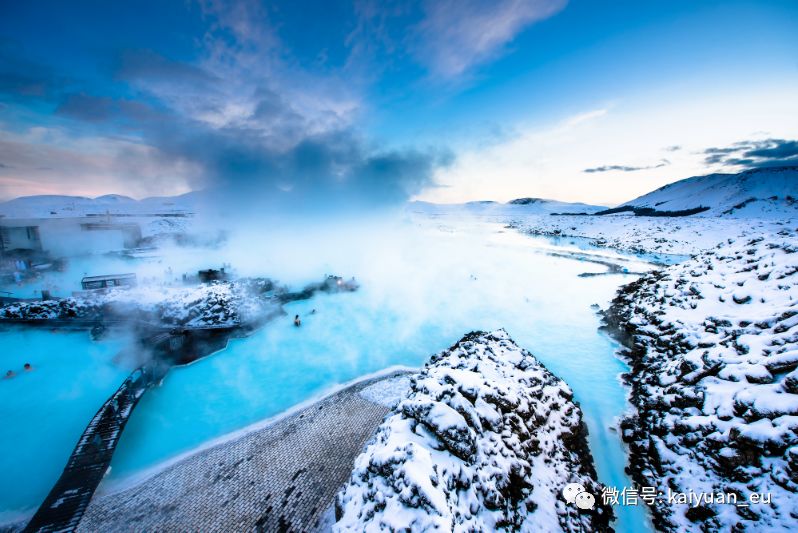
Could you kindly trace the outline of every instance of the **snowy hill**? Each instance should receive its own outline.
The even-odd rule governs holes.
[[[606,207],[580,203],[570,203],[538,198],[520,198],[504,203],[489,201],[477,201],[460,204],[438,204],[420,201],[410,202],[408,209],[413,212],[428,214],[469,214],[502,216],[507,215],[544,215],[554,213],[594,213],[606,209]]]
[[[77,217],[100,214],[135,215],[182,214],[193,212],[197,192],[171,197],[154,197],[136,200],[127,196],[112,194],[91,198],[79,196],[44,195],[21,197],[0,204],[0,215],[9,218],[24,218]]]
[[[706,207],[710,209],[701,214],[706,216],[729,215],[743,217],[751,216],[766,217],[798,214],[798,167],[767,168],[747,170],[737,174],[713,174],[688,178],[668,185],[628,202],[622,205],[639,208],[652,208],[658,211],[678,211]]]

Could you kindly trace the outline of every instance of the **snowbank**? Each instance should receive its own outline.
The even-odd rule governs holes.
[[[593,511],[581,511],[565,502],[560,493],[565,484],[579,482],[599,500],[600,490],[587,446],[581,412],[566,384],[549,373],[531,354],[518,347],[502,329],[491,333],[476,332],[467,335],[451,348],[433,357],[421,372],[411,380],[410,392],[378,429],[375,437],[357,459],[350,481],[337,497],[335,531],[489,531],[503,528],[524,531],[598,531],[607,529],[612,511],[600,505]]]
[[[679,492],[736,494],[738,503],[678,505],[663,497],[653,507],[657,527],[671,531],[694,530],[698,522],[705,531],[744,529],[763,531],[794,529],[798,511],[798,317],[798,237],[795,231],[783,229],[775,233],[762,233],[758,238],[732,239],[683,263],[645,276],[622,289],[605,315],[608,326],[630,347],[626,354],[633,369],[626,378],[632,389],[631,399],[637,411],[622,422],[624,440],[630,444],[632,476],[642,486],[655,486],[663,494]],[[770,504],[752,502],[751,494],[770,495]]]

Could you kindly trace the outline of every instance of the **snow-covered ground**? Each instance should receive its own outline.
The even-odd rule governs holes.
[[[508,219],[510,226],[524,233],[558,238],[571,237],[582,239],[593,246],[611,248],[622,251],[643,254],[661,254],[692,255],[713,247],[727,238],[742,238],[777,232],[786,227],[791,227],[792,220],[798,220],[798,215],[789,218],[785,212],[785,218],[742,218],[726,216],[650,217],[622,214],[599,216],[542,216],[514,217]]]
[[[685,262],[647,275],[622,289],[605,316],[611,330],[626,338],[631,350],[626,354],[632,368],[627,380],[632,388],[632,401],[637,410],[622,423],[625,440],[630,443],[632,475],[640,485],[656,487],[663,495],[654,507],[656,524],[663,530],[718,530],[785,531],[794,529],[798,513],[798,274],[798,234],[785,227],[778,231],[757,229],[757,237],[733,237]],[[734,494],[738,503],[677,504],[667,498],[672,493]],[[768,503],[755,503],[751,497],[769,498]]]
[[[568,385],[548,372],[530,353],[517,346],[503,329],[489,333],[473,332],[433,358],[411,382],[410,392],[381,426],[364,452],[356,460],[351,480],[338,496],[336,531],[494,531],[502,528],[519,531],[601,531],[607,529],[612,511],[599,504],[591,511],[582,511],[562,498],[561,491],[568,483],[580,483],[592,495],[601,493],[586,440],[581,412]]]

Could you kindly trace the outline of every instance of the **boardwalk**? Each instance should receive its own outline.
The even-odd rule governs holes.
[[[325,511],[332,505],[336,492],[350,476],[354,460],[391,408],[368,400],[359,393],[367,387],[378,387],[384,383],[408,384],[405,372],[398,372],[386,377],[364,381],[330,396],[267,427],[250,432],[235,440],[206,449],[169,467],[140,484],[124,491],[99,497],[92,501],[77,531],[84,532],[108,531],[121,532],[198,531],[209,532],[260,531],[269,532],[286,531],[309,532],[314,530]],[[380,390],[371,397],[382,395]]]
[[[80,521],[87,506],[109,466],[116,446],[126,423],[135,406],[148,387],[154,382],[155,376],[143,367],[133,372],[99,410],[86,428],[70,458],[61,476],[24,531],[35,532],[74,531]]]

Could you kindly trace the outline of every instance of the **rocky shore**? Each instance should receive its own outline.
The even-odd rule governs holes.
[[[490,531],[501,529],[524,531],[610,531],[612,509],[601,504],[600,491],[588,446],[581,412],[566,384],[547,371],[530,353],[517,346],[503,329],[490,333],[471,332],[449,349],[436,355],[411,382],[410,392],[378,429],[377,433],[357,459],[350,481],[337,496],[335,531]],[[578,483],[595,496],[596,506],[591,510],[581,510],[565,501],[561,492],[568,483]]]
[[[651,508],[656,528],[665,531],[700,530],[704,531],[791,530],[798,519],[798,290],[798,238],[795,231],[784,229],[754,238],[732,239],[681,264],[648,274],[622,288],[604,315],[608,330],[628,347],[622,354],[632,368],[625,378],[631,389],[631,401],[636,410],[622,421],[622,434],[630,449],[630,474],[640,487],[655,487],[659,495]],[[692,495],[703,499],[680,503],[679,494]]]

